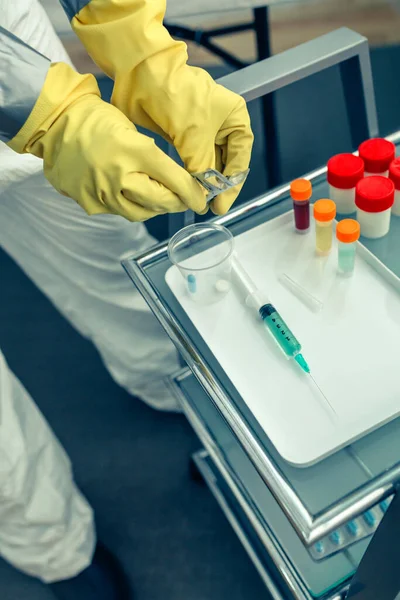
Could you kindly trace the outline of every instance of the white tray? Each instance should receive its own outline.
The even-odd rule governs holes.
[[[336,246],[328,257],[317,257],[314,250],[314,233],[298,236],[293,230],[293,216],[291,211],[235,238],[236,250],[241,262],[259,287],[267,292],[271,300],[301,343],[312,373],[337,413],[337,417],[330,411],[310,380],[293,361],[287,361],[270,337],[259,318],[246,307],[235,287],[219,304],[198,307],[188,295],[185,283],[176,267],[171,267],[165,275],[168,285],[251,411],[282,457],[295,466],[309,466],[396,417],[400,414],[400,280],[360,243],[355,273],[350,279],[338,276]],[[316,315],[278,281],[283,271],[323,302],[323,309]]]

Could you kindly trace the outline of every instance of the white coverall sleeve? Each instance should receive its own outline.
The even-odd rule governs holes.
[[[13,138],[27,119],[41,91],[51,62],[64,62],[71,64],[68,56],[54,31],[44,10],[37,0],[0,0],[0,140],[7,142]]]
[[[24,572],[47,582],[62,580],[75,576],[90,564],[96,542],[92,510],[74,483],[69,459],[25,389],[10,370],[0,350],[0,554],[9,562]],[[43,54],[54,60],[69,60],[40,4],[35,0],[0,0],[0,138],[6,140],[16,132],[34,104],[50,61]],[[9,244],[25,232],[9,230],[12,225],[4,213],[11,190],[15,191],[22,182],[34,173],[43,180],[42,162],[34,157],[17,155],[0,141],[0,243],[6,251]],[[36,200],[32,191],[31,201]]]
[[[28,118],[34,106],[42,88],[51,62],[0,25],[0,140],[7,143],[17,134]]]
[[[73,66],[64,47],[54,31],[49,19],[41,4],[36,0],[0,0],[0,139],[9,139],[21,120],[25,117],[28,110],[35,101],[40,90],[40,83],[48,69],[49,62],[64,62]],[[8,187],[30,175],[43,171],[42,160],[29,154],[17,156],[4,142],[0,141],[0,195]],[[23,99],[23,90],[26,97]]]
[[[16,154],[0,140],[0,244],[76,329],[94,343],[115,381],[156,408],[174,410],[177,403],[165,384],[165,378],[180,367],[175,350],[141,297],[134,289],[119,264],[119,256],[129,251],[143,251],[155,242],[141,223],[129,223],[116,215],[101,215],[94,219],[87,216],[75,202],[58,194],[44,178],[41,160],[31,156]],[[69,578],[81,571],[91,562],[95,539],[92,511],[74,484],[68,458],[25,389],[11,372],[0,351],[0,554],[22,571],[48,582]],[[0,24],[5,45],[0,48],[0,128],[4,139],[8,138],[25,116],[39,89],[39,82],[50,62],[70,62],[38,0],[0,0]],[[27,73],[21,60],[18,65],[9,54],[12,45],[28,63],[36,62],[28,74],[36,73],[36,80],[30,81],[20,77],[21,72]],[[3,66],[8,62],[12,72],[6,73]]]
[[[179,368],[176,351],[140,296],[134,289],[119,264],[119,257],[129,251],[142,251],[156,242],[139,223],[124,224],[122,218],[106,215],[102,226],[103,239],[93,244],[91,235],[82,238],[81,225],[81,208],[74,212],[67,201],[43,182],[44,211],[52,215],[48,222],[53,231],[59,230],[55,246],[49,256],[48,239],[38,231],[39,238],[31,240],[31,245],[39,246],[39,239],[44,254],[38,265],[20,254],[24,249],[21,236],[9,236],[10,226],[0,233],[1,243],[35,282],[79,331],[94,342],[113,378],[132,394],[138,396],[152,406],[162,410],[178,410],[177,404],[164,379]],[[33,81],[18,81],[18,71],[23,69],[23,62],[7,57],[15,83],[26,90],[25,101],[15,109],[11,100],[16,94],[11,76],[0,76],[0,130],[5,139],[9,138],[27,115],[34,97],[33,89],[40,91],[38,82],[43,73],[47,72],[50,62],[70,62],[38,0],[14,0],[13,5],[6,0],[0,0],[0,24],[6,45],[17,45],[19,54],[35,64],[38,78]],[[32,158],[41,165],[40,159],[24,155],[17,157],[12,150],[0,142],[0,193],[7,188],[12,196],[10,181],[26,159]],[[19,221],[20,227],[27,230],[27,239],[32,238],[36,227],[28,222],[35,205],[33,199],[27,208],[18,203],[11,207],[11,214],[1,222]],[[93,287],[79,285],[74,296],[67,301],[68,293],[63,287],[72,290],[71,282],[76,282],[75,270],[82,271],[82,265],[93,253],[98,259],[85,280],[93,280]],[[58,254],[65,265],[59,279],[44,277],[43,266]],[[95,221],[84,218],[84,226],[88,231],[96,229],[103,220],[99,214]],[[76,9],[87,0],[63,0],[64,8]],[[105,278],[106,272],[117,282],[118,294],[113,296],[113,289]],[[0,64],[10,53],[2,48],[0,36]],[[113,247],[104,245],[107,234]],[[74,249],[66,259],[67,246]],[[71,275],[65,266],[71,263]],[[6,203],[3,210],[8,211],[10,206]],[[24,174],[20,173],[20,181],[24,180]],[[26,46],[34,43],[34,49]],[[73,223],[69,221],[65,215],[69,215]],[[41,172],[41,167],[33,172]]]
[[[0,244],[76,329],[94,343],[113,379],[131,393],[138,396],[156,408],[174,410],[178,405],[165,384],[165,378],[180,367],[175,350],[141,297],[134,289],[119,264],[119,257],[126,252],[142,252],[155,242],[141,223],[129,223],[116,215],[101,215],[94,219],[87,216],[75,202],[58,194],[44,178],[41,160],[31,156],[16,154],[0,140]],[[70,578],[90,564],[95,541],[92,511],[74,484],[68,458],[25,389],[11,372],[0,351],[0,554],[22,571],[49,582]],[[7,139],[29,109],[26,98],[34,103],[34,90],[39,90],[39,80],[49,62],[70,62],[43,9],[37,0],[0,0],[0,25],[7,40],[2,49],[0,41],[0,106],[1,135]],[[9,101],[16,97],[10,74],[4,72],[4,60],[13,66],[14,83],[20,77],[10,56],[6,57],[11,45],[16,43],[28,61],[36,60],[36,81],[31,83],[23,103]],[[20,78],[19,97],[27,82]]]

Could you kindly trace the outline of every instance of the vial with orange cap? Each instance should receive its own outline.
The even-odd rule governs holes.
[[[312,186],[310,181],[306,179],[297,179],[292,182],[290,186],[290,194],[293,201],[295,228],[298,233],[305,233],[309,231],[310,223],[310,199],[312,195]]]
[[[356,220],[350,219],[344,219],[337,224],[336,231],[336,235],[338,242],[338,269],[341,274],[349,277],[354,271],[356,252],[357,242],[360,236],[360,225]]]
[[[316,250],[318,255],[328,255],[332,247],[333,233],[333,221],[336,215],[336,205],[331,199],[322,199],[315,202],[314,207],[314,213],[316,236]]]

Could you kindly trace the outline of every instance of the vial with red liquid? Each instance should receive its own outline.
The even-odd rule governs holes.
[[[294,214],[295,228],[298,233],[305,233],[309,231],[310,225],[310,199],[312,195],[312,186],[310,181],[306,179],[297,179],[290,184],[290,194],[293,201]]]

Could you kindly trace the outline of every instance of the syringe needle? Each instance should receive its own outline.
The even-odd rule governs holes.
[[[320,393],[325,400],[328,405],[335,415],[337,414],[333,407],[317,383],[313,376],[312,376],[310,372],[309,375],[312,380]]]

